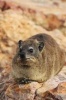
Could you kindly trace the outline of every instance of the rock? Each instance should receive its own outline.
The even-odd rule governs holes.
[[[24,85],[19,85],[17,84],[13,85],[13,84],[8,87],[5,94],[9,97],[13,99],[12,100],[16,99],[16,100],[20,99],[18,100],[34,100],[35,93],[36,89],[40,87],[41,85],[40,84],[36,82],[32,82],[32,83]]]

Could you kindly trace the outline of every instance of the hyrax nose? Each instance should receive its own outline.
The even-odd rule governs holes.
[[[20,58],[23,59],[25,59],[25,53],[23,52],[20,53]]]

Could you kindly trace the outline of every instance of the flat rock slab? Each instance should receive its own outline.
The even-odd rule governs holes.
[[[64,82],[60,83],[57,87],[49,91],[44,92],[43,95],[40,95],[36,94],[36,90],[39,88],[40,88],[41,85],[40,84],[36,82],[32,82],[32,83],[24,85],[10,84],[6,90],[5,95],[6,98],[9,98],[6,100],[11,100],[9,99],[14,100],[66,100],[66,82]]]

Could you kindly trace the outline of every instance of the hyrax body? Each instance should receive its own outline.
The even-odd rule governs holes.
[[[64,64],[65,60],[65,55],[63,51],[61,50],[59,46],[56,42],[50,35],[44,34],[39,34],[35,35],[31,37],[24,41],[20,40],[18,44],[18,48],[15,56],[13,59],[12,68],[12,74],[16,81],[17,80],[21,80],[19,81],[24,82],[28,81],[26,82],[32,81],[43,82],[47,80],[58,73],[62,68]]]

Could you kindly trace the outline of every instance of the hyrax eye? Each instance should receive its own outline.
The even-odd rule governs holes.
[[[33,47],[29,47],[28,51],[29,53],[33,53]]]

